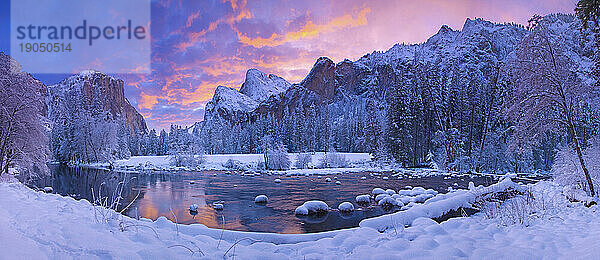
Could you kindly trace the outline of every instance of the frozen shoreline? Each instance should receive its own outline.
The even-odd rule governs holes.
[[[135,259],[160,258],[189,259],[190,255],[207,259],[223,258],[227,250],[235,244],[235,257],[247,259],[377,259],[381,257],[394,258],[507,258],[516,259],[539,258],[569,258],[575,255],[587,259],[599,259],[600,253],[594,250],[594,246],[600,238],[600,209],[597,205],[587,208],[580,203],[569,203],[561,194],[561,188],[549,182],[543,182],[527,187],[537,193],[554,197],[553,215],[537,219],[528,226],[516,225],[501,225],[497,219],[488,219],[479,214],[465,218],[454,218],[439,224],[420,215],[432,213],[431,209],[460,205],[470,198],[475,192],[464,190],[450,196],[439,197],[438,202],[449,198],[448,203],[437,203],[437,207],[420,208],[366,220],[357,228],[320,233],[304,234],[281,234],[229,231],[224,231],[220,242],[221,230],[208,228],[203,225],[177,225],[162,217],[153,222],[149,220],[137,220],[120,215],[113,211],[107,221],[97,221],[96,211],[88,201],[34,191],[19,183],[2,182],[0,186],[0,239],[7,242],[0,243],[0,249],[5,257],[12,258],[22,257],[42,259],[104,257]],[[497,185],[495,187],[515,185],[511,182]],[[227,258],[232,258],[233,249],[226,253]],[[389,228],[389,223],[396,223],[395,228]],[[405,229],[402,224],[412,225]],[[376,230],[385,230],[382,234]]]

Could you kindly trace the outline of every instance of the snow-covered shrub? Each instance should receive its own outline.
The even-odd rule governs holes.
[[[321,168],[342,168],[350,166],[348,161],[344,155],[339,153],[332,149],[331,150],[324,154],[324,155],[321,159],[319,166]]]
[[[589,188],[579,161],[579,158],[570,146],[560,146],[555,156],[555,160],[552,169],[552,174],[555,178],[555,181],[565,186],[585,191],[587,193],[589,192]],[[600,187],[600,140],[594,140],[591,146],[583,151],[583,157],[593,183],[596,192],[597,194]]]
[[[308,153],[302,153],[297,155],[296,161],[294,165],[297,168],[301,169],[305,169],[309,167],[309,166],[312,162],[312,155]]]
[[[205,162],[205,158],[204,154],[195,155],[188,153],[174,153],[176,154],[169,155],[169,161],[171,166],[180,167],[196,168],[196,167],[201,165]]]
[[[273,148],[269,148],[266,153],[267,164],[266,164],[268,169],[275,170],[286,170],[290,168],[291,163],[287,152],[287,148],[284,145],[280,144]]]
[[[232,170],[244,170],[245,168],[245,167],[241,161],[232,159],[229,159],[222,165],[226,168]]]
[[[481,210],[487,218],[494,219],[498,219],[504,225],[511,225],[518,224],[528,226],[534,218],[535,208],[533,195],[528,191],[525,195],[517,196],[503,201],[487,201],[482,205]]]
[[[427,154],[426,158],[426,162],[428,167],[432,169],[440,169],[439,164],[435,161],[435,157],[433,153],[431,151]]]

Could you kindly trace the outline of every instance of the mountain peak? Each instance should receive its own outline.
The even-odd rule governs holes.
[[[305,79],[301,83],[301,85],[323,97],[328,98],[332,98],[335,93],[335,65],[332,60],[326,57],[318,58],[313,67]]]
[[[270,97],[278,94],[283,92],[287,90],[291,84],[284,79],[278,76],[272,74],[267,76],[267,74],[257,69],[249,69],[246,74],[245,80],[241,87],[239,92],[260,103],[266,100]]]

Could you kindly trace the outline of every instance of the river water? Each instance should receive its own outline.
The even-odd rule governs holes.
[[[475,177],[463,176],[447,178],[440,176],[398,179],[389,173],[377,175],[368,172],[321,176],[277,176],[273,175],[247,176],[216,171],[141,174],[119,173],[104,170],[85,168],[74,168],[63,166],[52,166],[52,177],[40,181],[37,186],[52,186],[55,193],[91,201],[95,198],[107,196],[110,200],[120,193],[123,198],[120,204],[119,210],[134,201],[124,213],[129,216],[153,219],[164,216],[175,222],[174,214],[180,224],[200,223],[212,228],[222,228],[224,218],[224,229],[246,231],[284,233],[312,233],[354,227],[363,219],[392,212],[377,206],[359,207],[354,200],[357,195],[368,194],[376,187],[398,190],[407,186],[430,188],[444,194],[449,187],[458,188],[466,188],[469,182],[488,185],[494,181],[489,177]],[[342,202],[350,200],[358,210],[349,215],[333,211],[317,217],[299,217],[294,214],[295,208],[308,200],[321,200],[326,202],[330,208],[336,208]],[[263,194],[269,197],[268,203],[264,205],[254,204],[254,197]],[[191,204],[199,205],[198,214],[192,214],[188,209]],[[216,202],[222,202],[224,210],[215,210],[211,205]],[[281,183],[274,183],[275,178],[281,179]],[[331,178],[333,182],[325,182],[327,177]],[[340,181],[342,185],[337,185],[334,181]]]

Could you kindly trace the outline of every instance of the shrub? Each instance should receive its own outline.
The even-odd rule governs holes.
[[[558,150],[555,156],[555,160],[552,167],[552,174],[555,178],[556,182],[567,187],[589,192],[589,188],[577,156],[573,150],[573,149],[568,146],[561,146]],[[583,156],[593,184],[597,191],[600,187],[600,159],[600,140],[594,140],[591,146],[583,151]]]
[[[289,169],[291,164],[287,150],[285,146],[279,143],[275,148],[271,148],[267,150],[266,156],[267,160],[266,164],[268,169],[277,170],[285,170]]]
[[[307,153],[298,154],[294,167],[301,169],[305,169],[309,167],[309,166],[312,162],[312,155]]]
[[[203,153],[198,155],[194,155],[189,153],[176,153],[171,155],[170,154],[169,159],[170,165],[178,167],[182,167],[195,168],[205,163],[205,157]]]
[[[323,157],[320,162],[319,167],[322,168],[339,168],[348,167],[349,163],[345,156],[342,154],[340,154],[333,149],[332,148],[329,152],[325,153]]]

